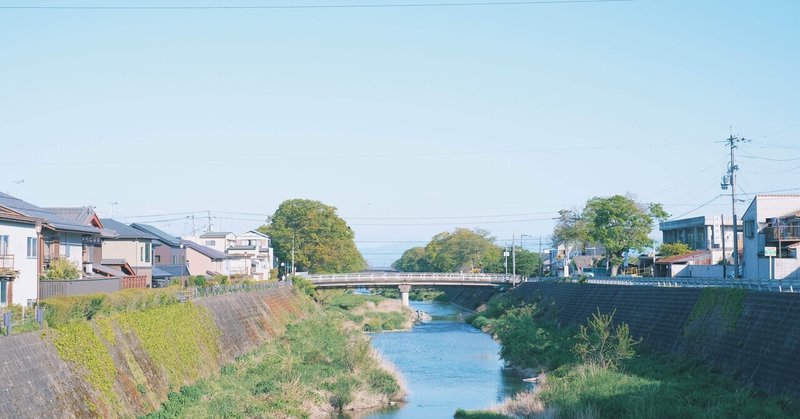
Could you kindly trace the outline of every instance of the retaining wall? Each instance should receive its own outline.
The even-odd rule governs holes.
[[[616,310],[615,321],[628,323],[633,336],[643,338],[643,345],[658,351],[682,354],[702,360],[741,381],[773,395],[787,394],[795,398],[800,397],[800,294],[751,291],[746,291],[738,318],[726,319],[721,307],[713,307],[700,316],[690,316],[704,291],[697,288],[669,288],[563,283],[525,283],[514,291],[515,295],[531,301],[541,298],[555,306],[557,319],[561,324],[573,326],[583,322],[599,309],[602,313],[609,313]],[[736,323],[726,325],[731,319]]]
[[[3,382],[0,386],[0,417],[16,418],[81,417],[135,417],[155,410],[166,397],[168,392],[176,389],[187,382],[177,383],[170,381],[170,373],[153,360],[157,358],[146,350],[136,334],[114,322],[111,330],[116,340],[112,343],[102,341],[116,368],[116,378],[112,390],[118,400],[112,403],[94,386],[86,380],[86,368],[61,360],[54,345],[51,331],[29,333],[0,338],[0,351],[3,355],[0,370]],[[231,362],[237,356],[249,352],[282,332],[286,324],[301,311],[301,301],[293,295],[291,287],[282,287],[264,291],[213,296],[198,300],[195,304],[207,308],[213,322],[219,331],[218,348],[208,348],[215,356],[197,355],[212,361],[198,372],[197,379],[217,373],[221,365]],[[177,343],[182,338],[181,330],[175,330],[174,338]],[[96,334],[103,335],[98,325],[92,324]]]

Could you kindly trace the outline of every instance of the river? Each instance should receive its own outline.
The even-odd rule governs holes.
[[[430,302],[411,302],[412,308],[431,314],[432,321],[418,325],[409,331],[372,334],[372,346],[387,360],[394,364],[405,379],[409,395],[406,403],[397,408],[374,413],[367,417],[374,419],[423,418],[452,418],[457,408],[472,409],[486,409],[530,386],[511,370],[507,369],[499,355],[499,345],[488,335],[465,323],[463,317],[468,313],[450,304]]]

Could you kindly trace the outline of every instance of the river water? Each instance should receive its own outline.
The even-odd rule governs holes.
[[[499,345],[488,335],[465,323],[463,319],[468,313],[453,305],[433,302],[411,302],[412,308],[431,314],[432,321],[415,326],[411,331],[379,333],[371,335],[373,347],[387,360],[394,364],[405,379],[408,392],[407,403],[397,408],[371,414],[368,418],[383,419],[412,418],[416,419],[435,418],[452,418],[457,408],[472,409],[485,409],[530,386],[511,370],[507,369],[499,355]]]

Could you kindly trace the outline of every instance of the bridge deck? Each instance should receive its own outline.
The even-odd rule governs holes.
[[[398,286],[402,284],[424,286],[498,286],[519,284],[522,280],[522,276],[491,274],[452,273],[408,273],[386,272],[367,272],[361,273],[307,275],[307,278],[318,287],[377,287]]]

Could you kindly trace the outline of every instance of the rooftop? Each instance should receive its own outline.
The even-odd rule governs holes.
[[[233,233],[231,232],[214,232],[210,231],[198,236],[201,238],[225,238],[229,235],[233,235]]]
[[[174,247],[180,247],[180,239],[153,226],[145,224],[134,223],[130,225],[133,228],[150,234],[154,236],[159,240],[169,246]]]
[[[109,230],[113,230],[117,235],[114,239],[131,239],[152,240],[156,240],[159,238],[152,234],[135,228],[110,218],[102,219],[101,220],[105,228]]]
[[[39,219],[54,229],[66,231],[96,234],[101,233],[98,228],[82,224],[64,217],[51,210],[37,206],[10,195],[0,192],[0,207],[5,207],[24,216]]]
[[[216,250],[196,243],[188,240],[181,240],[181,244],[185,246],[186,248],[194,250],[212,259],[217,260],[228,259],[231,257],[225,253]]]

